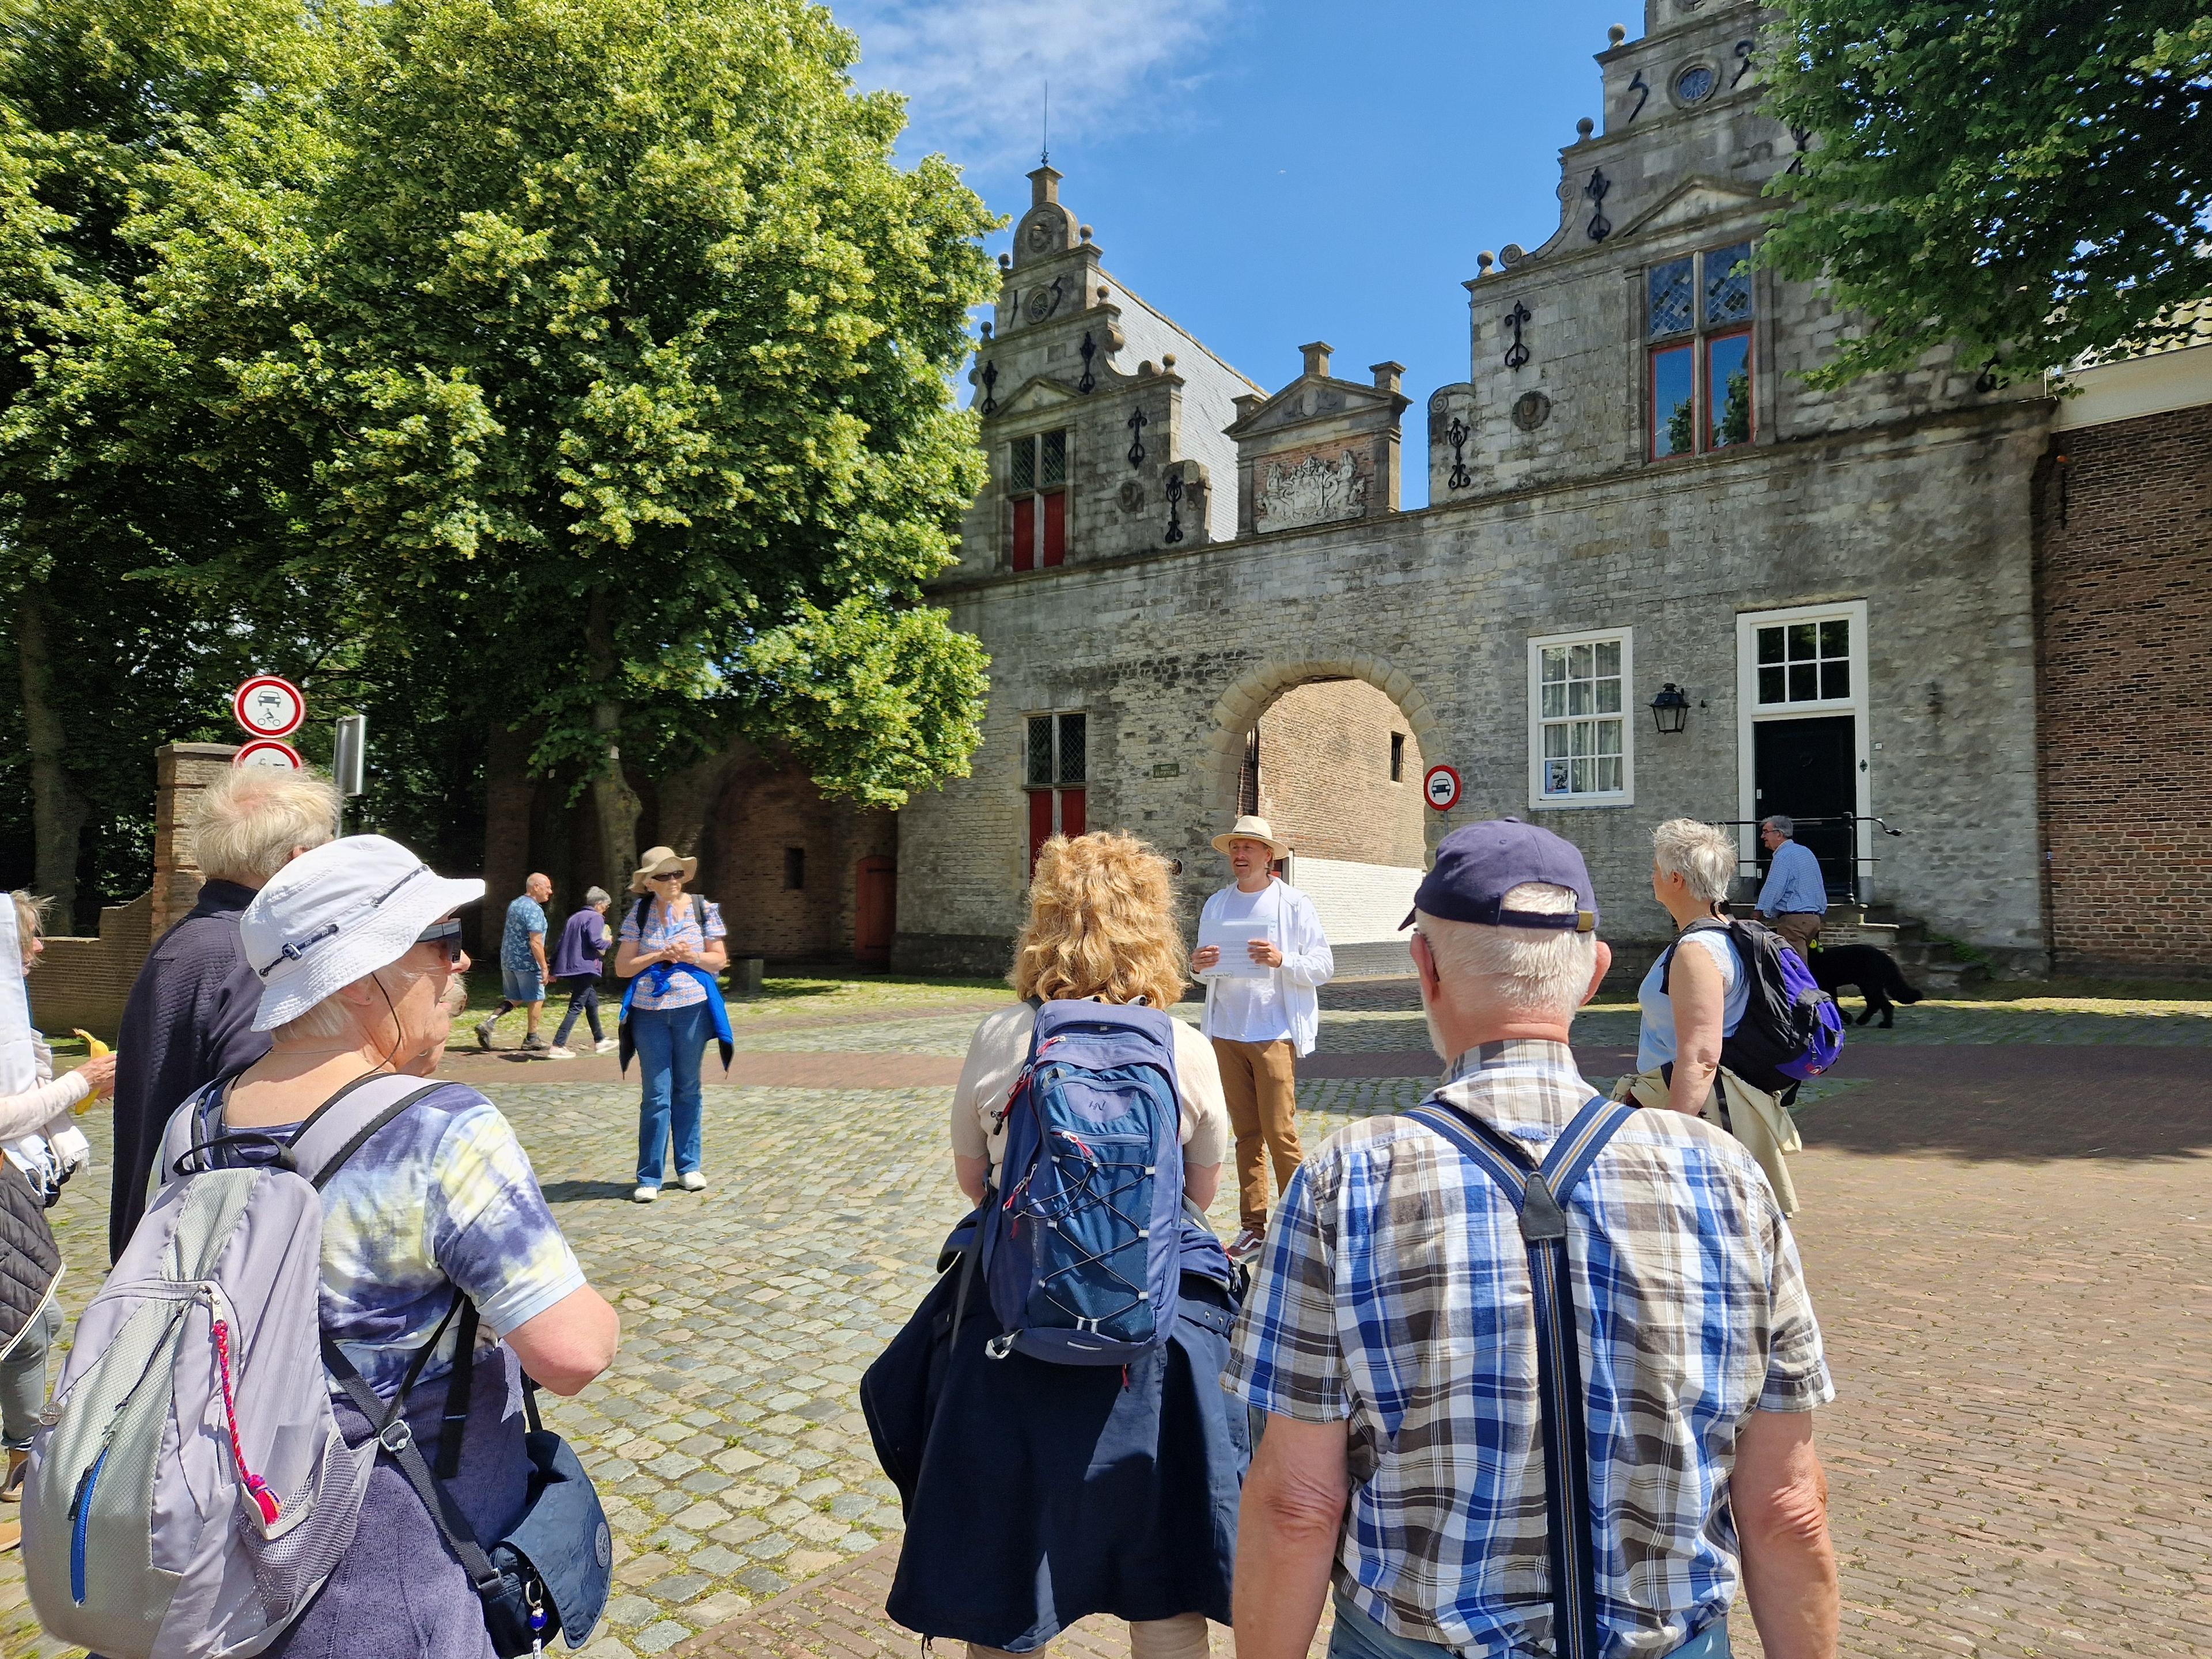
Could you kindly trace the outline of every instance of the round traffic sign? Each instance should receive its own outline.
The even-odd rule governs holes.
[[[297,730],[305,720],[304,697],[297,688],[282,678],[264,675],[250,678],[235,690],[233,702],[234,718],[242,727],[256,738],[281,738]]]
[[[234,757],[234,768],[282,770],[298,770],[304,765],[301,756],[288,744],[271,738],[261,738],[250,742],[240,748]]]
[[[1429,805],[1439,811],[1448,811],[1458,802],[1462,790],[1462,781],[1458,774],[1449,765],[1438,764],[1428,769],[1424,779],[1425,793]]]

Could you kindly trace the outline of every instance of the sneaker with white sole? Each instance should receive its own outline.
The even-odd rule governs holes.
[[[520,1047],[525,1053],[545,1054],[551,1046],[541,1034],[531,1033],[525,1037]]]
[[[494,1022],[489,1020],[478,1024],[476,1027],[476,1034],[480,1049],[488,1051],[493,1048],[493,1037]]]
[[[656,1201],[659,1188],[653,1186],[640,1185],[634,1191],[632,1196],[634,1203],[647,1204]]]
[[[696,1170],[682,1174],[679,1178],[680,1184],[684,1190],[695,1193],[703,1191],[708,1184],[702,1172]]]
[[[594,1047],[594,1052],[602,1054],[616,1051],[619,1045],[617,1037],[609,1036],[599,1040]]]
[[[1264,1232],[1247,1227],[1241,1231],[1227,1249],[1227,1254],[1232,1261],[1243,1262],[1256,1256],[1264,1245]]]
[[[576,1057],[575,1052],[568,1048],[556,1044],[545,1051],[547,1059],[558,1060],[571,1060]]]

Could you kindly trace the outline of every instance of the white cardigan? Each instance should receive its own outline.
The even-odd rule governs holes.
[[[1273,971],[1276,989],[1282,998],[1295,1054],[1302,1058],[1312,1051],[1318,1036],[1318,988],[1334,977],[1334,957],[1313,903],[1304,893],[1275,878],[1273,887],[1281,909],[1283,964]],[[1200,914],[1201,935],[1209,921],[1218,919],[1231,887],[1209,896]],[[1214,975],[1202,975],[1207,979],[1207,997],[1200,1030],[1210,1037],[1214,1036]]]

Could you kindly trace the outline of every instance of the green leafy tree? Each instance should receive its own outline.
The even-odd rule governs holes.
[[[951,405],[947,377],[966,351],[966,313],[992,286],[977,235],[994,222],[941,158],[902,170],[890,157],[904,115],[896,98],[853,92],[854,39],[800,0],[395,0],[329,94],[332,160],[308,203],[295,288],[259,349],[226,359],[236,387],[215,424],[298,539],[276,574],[307,592],[346,596],[373,676],[380,647],[450,634],[492,717],[535,734],[535,765],[588,780],[610,873],[629,867],[639,810],[624,766],[681,767],[737,735],[797,758],[826,791],[884,805],[965,766],[978,737],[984,658],[920,592],[950,559],[951,527],[981,480],[971,422]],[[264,579],[233,559],[203,565],[200,582],[230,588]]]
[[[2058,369],[2086,355],[2164,344],[2188,337],[2212,276],[2205,252],[2212,174],[2212,18],[2197,0],[2021,0],[1963,5],[1926,0],[1786,0],[1773,58],[1769,106],[1793,127],[1816,137],[1798,173],[1778,176],[1769,187],[1790,203],[1764,242],[1764,257],[1790,276],[1821,278],[1865,324],[1811,380],[1824,386],[1911,366],[1932,349],[1954,343],[1966,362],[1991,365],[2001,378]]]

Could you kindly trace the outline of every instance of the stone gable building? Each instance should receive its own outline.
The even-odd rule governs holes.
[[[1126,826],[1181,860],[1188,910],[1222,878],[1208,841],[1248,799],[1254,734],[1293,688],[1360,681],[1389,702],[1370,739],[1455,769],[1463,792],[1449,813],[1416,808],[1427,847],[1455,824],[1515,812],[1575,840],[1589,857],[1609,937],[1655,948],[1668,929],[1648,886],[1650,827],[1678,813],[1726,823],[1784,811],[1806,819],[1838,905],[1959,942],[1999,969],[2212,970],[2212,811],[2200,745],[2176,754],[2154,732],[2212,731],[2203,677],[2183,672],[2176,627],[2204,640],[2212,347],[2088,372],[2070,404],[2033,384],[2001,389],[1943,356],[1831,393],[1802,384],[1850,325],[1815,284],[1782,281],[1749,258],[1802,141],[1761,110],[1758,5],[1647,0],[1644,33],[1599,53],[1603,117],[1561,150],[1558,223],[1530,247],[1508,244],[1468,282],[1468,375],[1425,395],[1430,507],[1401,512],[1401,368],[1338,378],[1324,343],[1307,344],[1298,379],[1268,394],[1128,291],[1041,167],[972,374],[992,478],[965,521],[961,562],[934,592],[993,657],[991,702],[973,775],[916,799],[899,818],[896,964],[1002,970],[1035,846],[1053,831]],[[1419,859],[1388,823],[1353,849],[1374,909],[1411,885]],[[1304,798],[1278,808],[1323,842],[1328,769],[1308,767]],[[1359,784],[1336,807],[1352,820],[1377,817]],[[2099,759],[2118,748],[2131,796]]]

